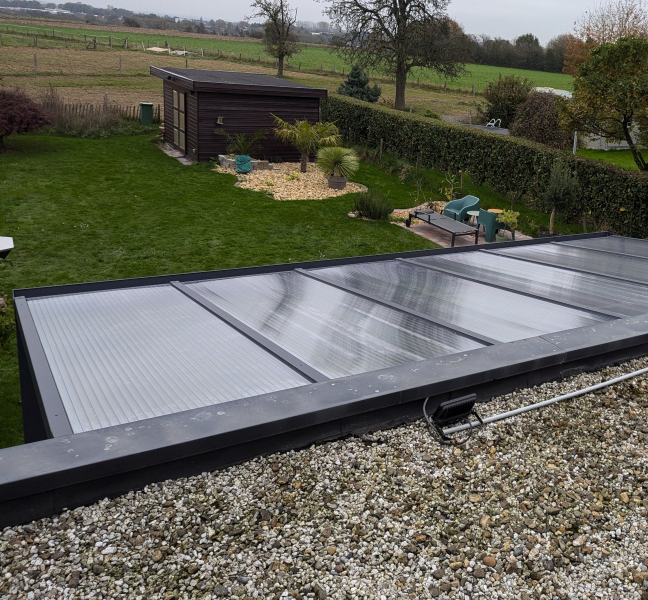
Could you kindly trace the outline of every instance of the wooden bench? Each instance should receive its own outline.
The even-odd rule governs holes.
[[[454,247],[456,236],[474,235],[475,240],[475,244],[478,244],[479,229],[445,216],[432,210],[419,210],[409,214],[405,223],[407,227],[410,227],[412,218],[416,218],[442,230],[452,234],[451,247]]]

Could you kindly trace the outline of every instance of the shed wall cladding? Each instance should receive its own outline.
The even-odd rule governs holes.
[[[280,157],[285,161],[298,161],[300,156],[293,146],[282,143],[273,136],[274,123],[273,114],[291,123],[297,119],[315,122],[319,121],[319,98],[308,98],[264,95],[238,94],[211,92],[199,92],[199,160],[204,161],[226,152],[226,144],[225,137],[214,133],[217,118],[222,115],[224,124],[218,128],[226,132],[252,133],[260,129],[266,129],[269,133],[257,153],[260,157],[268,159]]]

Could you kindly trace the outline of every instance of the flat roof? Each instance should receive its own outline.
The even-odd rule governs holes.
[[[309,97],[326,97],[328,92],[322,88],[316,88],[292,81],[260,73],[208,70],[150,66],[150,73],[159,78],[169,80],[187,87],[192,90],[209,91],[240,92],[251,92]]]
[[[435,403],[470,390],[486,401],[493,393],[558,376],[566,369],[593,368],[610,360],[648,352],[648,241],[601,234],[313,262],[30,289],[14,291],[25,414],[43,418],[43,435],[55,439],[0,451],[0,493],[18,499],[21,489],[34,491],[36,479],[49,490],[57,489],[61,473],[83,479],[113,476],[118,469],[141,470],[140,481],[150,482],[152,465],[171,460],[214,468],[274,449],[294,447],[369,425],[413,417],[427,396]],[[76,460],[48,444],[56,440],[73,443]],[[47,458],[37,459],[28,447],[50,448]],[[198,453],[212,457],[204,464],[190,457]]]

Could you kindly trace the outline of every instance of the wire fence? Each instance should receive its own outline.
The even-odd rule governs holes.
[[[135,105],[99,104],[84,103],[66,103],[58,106],[57,110],[61,111],[65,114],[83,117],[98,115],[108,112],[112,112],[119,115],[126,120],[137,121],[141,121],[141,105]],[[161,104],[153,105],[153,122],[159,124],[162,119]]]

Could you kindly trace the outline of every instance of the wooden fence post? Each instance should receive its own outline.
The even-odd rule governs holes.
[[[120,53],[119,60],[119,74],[121,77],[122,73],[122,57]]]
[[[34,54],[34,73],[38,74],[37,56],[38,55]]]

